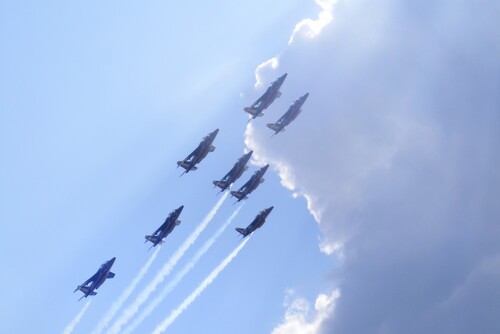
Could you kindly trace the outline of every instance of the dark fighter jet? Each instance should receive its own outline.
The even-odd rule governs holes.
[[[249,181],[248,181],[237,191],[231,191],[231,195],[237,198],[238,198],[238,202],[242,200],[247,198],[247,194],[248,195],[258,187],[258,185],[264,182],[264,180],[263,176],[267,170],[269,166],[269,164],[268,164],[257,171],[253,174]]]
[[[84,294],[79,300],[90,295],[95,295],[97,294],[94,290],[98,289],[104,282],[108,278],[112,278],[116,275],[112,272],[110,270],[114,263],[116,258],[114,257],[100,266],[99,270],[93,275],[93,276],[77,287],[74,291],[75,292],[79,290],[83,292]]]
[[[250,224],[247,228],[236,228],[235,230],[241,234],[245,237],[247,236],[259,228],[264,224],[266,219],[269,214],[273,209],[273,206],[263,210],[262,210]]]
[[[182,161],[178,161],[177,165],[182,167],[186,170],[183,174],[193,170],[193,171],[197,170],[196,164],[200,163],[207,155],[209,152],[213,152],[215,150],[215,146],[212,145],[213,142],[218,133],[219,129],[215,130],[203,138],[201,142],[195,150],[191,153]]]
[[[284,131],[284,127],[288,125],[300,114],[302,106],[310,94],[308,93],[298,99],[294,101],[285,114],[275,123],[268,123],[267,126],[271,129],[277,134],[282,131]]]
[[[213,181],[213,184],[221,189],[220,193],[225,190],[239,178],[240,178],[244,171],[246,171],[248,168],[247,164],[250,158],[254,151],[250,151],[239,158],[232,168],[221,180],[217,180]]]
[[[149,241],[154,244],[150,247],[154,247],[159,244],[163,243],[165,238],[172,232],[176,225],[178,225],[182,222],[178,218],[182,211],[184,206],[182,204],[180,207],[170,213],[163,224],[151,235],[146,235],[145,238],[147,243]]]
[[[287,73],[286,73],[280,77],[273,82],[271,84],[263,95],[258,99],[249,107],[245,107],[243,110],[253,116],[251,119],[254,119],[259,116],[263,116],[263,111],[269,107],[273,103],[275,99],[281,96],[280,88],[287,77]]]

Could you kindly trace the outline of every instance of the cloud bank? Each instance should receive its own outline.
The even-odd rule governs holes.
[[[500,333],[500,324],[495,315],[500,312],[500,208],[498,201],[500,194],[500,114],[500,34],[496,30],[500,17],[500,5],[490,1],[389,1],[352,0],[339,2],[328,8],[332,19],[316,34],[294,34],[289,46],[277,59],[272,68],[261,66],[255,76],[265,84],[284,71],[289,73],[281,99],[266,112],[266,120],[279,117],[286,107],[282,101],[291,101],[306,92],[311,94],[297,120],[283,133],[269,140],[270,132],[262,122],[250,123],[246,129],[245,142],[259,163],[266,161],[279,173],[282,184],[297,196],[303,196],[322,233],[320,247],[324,253],[340,255],[344,260],[340,273],[332,274],[342,295],[335,303],[335,309],[314,332],[335,333],[443,333]]]

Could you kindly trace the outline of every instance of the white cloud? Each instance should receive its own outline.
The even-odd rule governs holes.
[[[337,0],[315,0],[316,4],[323,10],[318,14],[318,18],[315,20],[308,18],[301,21],[297,23],[289,39],[288,44],[291,45],[298,36],[303,36],[307,38],[313,38],[320,34],[324,27],[328,25],[332,21],[333,17],[333,10],[334,6],[337,2]]]
[[[247,130],[245,143],[259,163],[269,163],[279,173],[282,184],[296,196],[303,196],[321,231],[320,250],[343,260],[341,269],[333,275],[343,296],[335,304],[335,314],[322,321],[319,332],[342,334],[374,332],[395,333],[468,333],[472,332],[495,333],[500,331],[495,311],[500,311],[498,300],[490,296],[500,296],[500,272],[496,267],[500,253],[498,222],[500,218],[500,171],[495,166],[500,165],[500,135],[498,82],[500,50],[500,36],[494,32],[498,21],[498,6],[488,1],[477,5],[466,1],[383,1],[353,0],[335,4],[335,17],[312,39],[293,39],[293,45],[279,55],[279,68],[289,73],[281,100],[291,101],[306,92],[311,94],[301,114],[284,133],[269,139],[270,131],[256,121]],[[281,104],[276,101],[265,116],[275,115]],[[292,317],[293,321],[311,323],[311,319]],[[296,310],[306,304],[297,303]]]
[[[340,297],[340,293],[338,289],[333,291],[330,295],[320,294],[316,299],[313,311],[308,301],[302,298],[297,298],[290,303],[289,304],[286,300],[292,297],[293,292],[288,291],[287,294],[285,301],[285,307],[287,307],[284,318],[280,324],[273,330],[272,334],[310,334],[319,333],[319,330],[323,322],[332,314],[336,300]]]
[[[278,56],[276,56],[264,62],[257,67],[255,71],[255,77],[256,79],[255,88],[259,88],[263,86],[265,82],[269,81],[269,73],[272,73],[279,65],[279,60]]]

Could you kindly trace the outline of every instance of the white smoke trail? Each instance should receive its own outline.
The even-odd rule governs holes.
[[[213,244],[235,218],[239,212],[242,206],[239,206],[226,221],[216,232],[211,238],[207,240],[204,244],[175,277],[175,278],[166,285],[161,292],[143,311],[139,316],[135,318],[131,325],[128,326],[121,334],[128,334],[135,330],[156,308],[164,299],[178,284],[182,279],[196,264],[200,259],[210,248]]]
[[[246,244],[249,241],[250,237],[248,237],[231,252],[201,283],[177,308],[172,311],[168,317],[164,319],[164,321],[157,326],[153,332],[153,334],[159,334],[166,330],[176,319],[180,314],[187,309],[192,302],[213,282],[218,275],[232,260]]]
[[[86,311],[90,305],[91,304],[91,300],[88,300],[87,302],[76,316],[65,329],[63,333],[64,334],[71,334],[75,327],[79,322],[82,318]]]
[[[158,254],[160,250],[161,246],[158,246],[154,252],[127,288],[121,294],[98,324],[96,328],[91,334],[100,334],[109,324],[112,319],[127,299],[135,289],[139,283],[148,271],[153,262]]]
[[[110,334],[118,334],[123,326],[127,324],[130,319],[135,315],[142,304],[146,302],[151,293],[153,293],[158,285],[163,282],[164,278],[168,275],[183,255],[196,240],[198,237],[215,215],[220,207],[228,196],[229,192],[226,192],[219,200],[196,229],[188,237],[175,253],[170,258],[164,265],[153,279],[140,294],[132,304],[124,311],[122,313],[119,319],[117,319],[107,333]]]

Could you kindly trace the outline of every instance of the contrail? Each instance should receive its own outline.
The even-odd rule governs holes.
[[[210,248],[213,244],[235,218],[243,206],[239,206],[226,221],[209,240],[207,240],[204,244],[175,277],[175,278],[166,285],[161,292],[147,307],[137,318],[135,318],[131,325],[126,328],[121,334],[128,334],[135,330],[156,308],[164,299],[178,284],[182,279],[196,264],[200,259]]]
[[[189,306],[215,279],[218,275],[232,260],[246,244],[249,241],[250,237],[248,237],[240,244],[218,265],[202,282],[177,308],[172,311],[168,317],[164,319],[164,321],[157,326],[153,332],[153,334],[159,334],[166,330],[176,319],[182,312],[186,310]]]
[[[139,272],[130,284],[122,293],[119,297],[114,303],[105,315],[100,321],[97,326],[91,334],[100,334],[108,326],[110,322],[127,299],[135,289],[139,283],[148,271],[160,250],[161,246],[159,246],[150,257],[146,263]]]
[[[65,329],[63,333],[64,334],[71,334],[75,327],[79,322],[82,318],[86,311],[90,305],[91,304],[91,300],[88,300],[87,302],[76,316]]]
[[[119,319],[117,319],[107,333],[110,334],[118,334],[123,326],[135,315],[142,304],[146,302],[151,293],[153,293],[158,285],[163,282],[164,278],[169,274],[176,264],[184,254],[195,241],[208,224],[213,218],[224,201],[228,196],[229,193],[225,193],[194,231],[188,237],[180,247],[163,266],[154,278],[140,294],[132,304],[124,311],[122,313]]]

